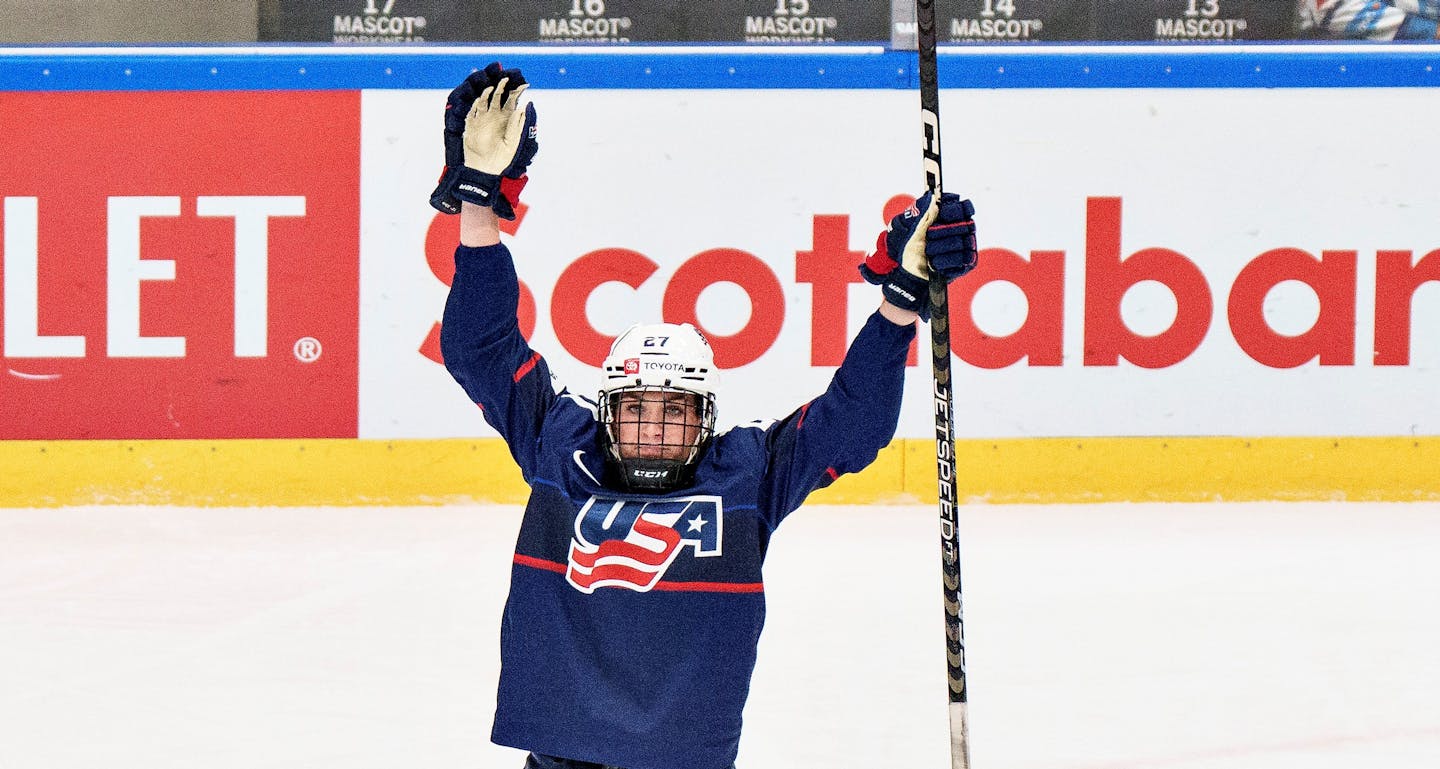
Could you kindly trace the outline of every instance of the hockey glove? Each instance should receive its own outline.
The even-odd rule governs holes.
[[[517,86],[526,83],[518,70],[503,70],[499,62],[493,62],[483,70],[470,73],[447,97],[444,116],[444,165],[439,182],[430,199],[431,205],[446,214],[459,214],[460,202],[453,192],[464,163],[463,137],[465,120],[478,94],[487,88],[498,84],[501,78],[507,75],[511,77],[511,83]]]
[[[977,253],[972,203],[950,193],[941,194],[939,205],[931,205],[931,193],[927,192],[910,208],[893,218],[888,229],[877,238],[876,249],[859,268],[865,281],[881,286],[886,300],[900,308],[917,312],[926,321],[930,319],[929,278],[931,269],[940,274],[947,284],[975,268]]]
[[[461,200],[491,207],[503,218],[515,219],[514,207],[526,182],[525,171],[538,150],[535,109],[528,104],[523,112],[518,110],[519,97],[528,86],[519,69],[504,70],[497,61],[480,72],[471,73],[447,98],[445,118],[445,168],[429,202],[443,213],[459,213]],[[471,145],[478,141],[487,151],[479,158],[466,141],[467,126],[475,124],[476,111],[486,113],[489,119],[484,138],[471,137]],[[503,150],[507,153],[503,161],[493,156]]]

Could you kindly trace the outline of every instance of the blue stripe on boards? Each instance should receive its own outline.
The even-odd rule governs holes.
[[[510,67],[519,66],[539,89],[915,89],[915,53],[872,46],[780,47],[735,46],[433,47],[251,46],[170,47],[0,46],[0,91],[257,90],[449,89],[472,69],[498,59]],[[1279,43],[1275,44],[1215,44],[942,46],[939,53],[940,83],[946,89],[1388,87],[1435,87],[1440,84],[1440,45],[1417,43]]]

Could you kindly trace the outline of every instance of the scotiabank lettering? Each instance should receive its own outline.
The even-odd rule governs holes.
[[[1250,359],[1269,368],[1291,368],[1316,360],[1323,366],[1355,366],[1358,249],[1322,249],[1318,254],[1293,246],[1271,248],[1252,257],[1223,294],[1189,256],[1167,247],[1149,246],[1127,253],[1121,241],[1122,199],[1098,196],[1085,201],[1084,306],[1065,307],[1066,250],[1034,250],[1027,257],[1002,247],[983,248],[976,271],[950,286],[952,346],[958,358],[981,368],[1003,368],[1023,361],[1035,367],[1061,366],[1065,362],[1063,332],[1066,322],[1083,322],[1083,353],[1072,357],[1086,367],[1111,367],[1123,360],[1140,368],[1161,369],[1188,359],[1211,334],[1217,298],[1223,298],[1230,340]],[[784,292],[779,276],[758,256],[738,249],[712,249],[691,256],[671,275],[663,293],[662,317],[669,322],[699,323],[695,308],[701,293],[716,282],[736,283],[750,299],[749,323],[732,336],[707,333],[722,369],[759,360],[773,345],[785,320]],[[810,366],[838,366],[851,336],[847,327],[849,286],[863,281],[855,268],[866,252],[851,250],[848,215],[814,215],[810,248],[795,252],[794,282],[811,287]],[[551,321],[560,344],[577,360],[598,367],[613,340],[592,327],[584,312],[576,312],[599,286],[615,281],[637,288],[653,277],[660,267],[644,254],[624,248],[603,248],[578,257],[559,276],[551,302]],[[1411,299],[1423,283],[1440,280],[1440,249],[1416,259],[1412,251],[1382,250],[1375,252],[1374,365],[1405,366],[1410,361]],[[996,281],[1011,283],[1023,293],[1029,308],[1022,326],[1004,337],[987,334],[973,321],[972,308],[978,290]],[[1262,305],[1272,288],[1291,280],[1307,285],[1319,299],[1320,311],[1312,327],[1298,335],[1281,334],[1269,325]],[[1121,303],[1130,288],[1149,280],[1164,285],[1175,296],[1175,318],[1165,330],[1149,336],[1132,330],[1121,315]],[[521,326],[529,335],[536,313],[530,292],[522,286]],[[887,219],[914,201],[910,196],[896,196],[884,207]],[[428,341],[423,351],[438,362],[438,351]]]
[[[1147,247],[1126,255],[1121,244],[1122,205],[1120,198],[1092,198],[1087,200],[1083,321],[1085,366],[1115,366],[1121,358],[1143,368],[1165,368],[1179,363],[1195,352],[1210,332],[1216,293],[1201,269],[1188,256],[1164,247]],[[1225,314],[1231,338],[1250,359],[1269,368],[1291,368],[1317,359],[1321,366],[1355,365],[1357,249],[1322,250],[1318,255],[1296,247],[1276,247],[1254,256],[1239,273],[1228,291]],[[1061,366],[1063,323],[1070,317],[1063,302],[1064,251],[1035,251],[1029,260],[1005,249],[986,249],[974,274],[951,285],[952,342],[960,358],[980,367],[999,368],[1027,359],[1031,366]],[[1412,251],[1377,251],[1374,337],[1375,365],[1408,365],[1412,295],[1423,282],[1440,279],[1440,250],[1414,260]],[[1025,293],[1030,308],[1024,325],[1008,337],[989,337],[972,322],[970,308],[976,292],[989,281],[1010,281]],[[1121,301],[1129,289],[1144,280],[1164,284],[1176,298],[1176,317],[1167,329],[1151,337],[1133,332],[1120,316]],[[1272,288],[1286,281],[1299,281],[1314,291],[1321,308],[1311,329],[1294,336],[1278,333],[1266,320],[1262,304]]]

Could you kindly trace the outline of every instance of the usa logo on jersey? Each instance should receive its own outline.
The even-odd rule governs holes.
[[[692,547],[694,557],[721,556],[723,510],[720,496],[704,496],[648,501],[590,498],[577,516],[566,572],[567,582],[580,591],[588,594],[601,587],[615,587],[644,592],[653,589],[687,544]]]

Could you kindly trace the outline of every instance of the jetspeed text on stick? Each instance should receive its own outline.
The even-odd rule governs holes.
[[[955,519],[953,507],[950,500],[956,496],[953,490],[954,478],[954,456],[950,425],[952,417],[951,404],[946,387],[938,379],[933,382],[933,411],[935,419],[937,475],[941,515],[942,534],[948,543],[954,535],[955,527]]]

